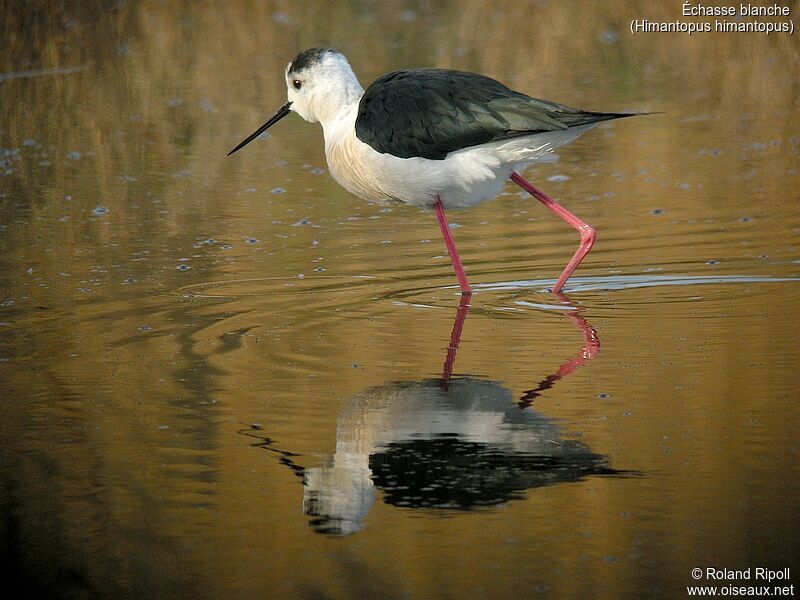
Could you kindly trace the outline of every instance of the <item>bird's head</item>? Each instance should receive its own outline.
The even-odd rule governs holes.
[[[291,104],[291,109],[309,122],[325,121],[326,118],[354,100],[358,100],[363,91],[346,57],[337,51],[329,48],[314,48],[301,52],[286,68],[285,75],[287,87],[287,98]]]
[[[229,156],[254,139],[278,121],[291,112],[295,112],[308,122],[322,122],[323,127],[337,116],[342,109],[357,103],[363,93],[363,89],[359,83],[349,63],[343,54],[330,48],[311,48],[300,53],[286,66],[285,75],[287,87],[287,102],[269,119],[251,135],[229,152]]]

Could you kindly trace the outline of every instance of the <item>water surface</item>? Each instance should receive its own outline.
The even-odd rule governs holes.
[[[800,319],[799,58],[795,35],[628,35],[631,18],[672,19],[673,7],[660,3],[336,3],[325,12],[314,3],[242,3],[149,3],[5,8],[0,62],[0,246],[0,336],[2,549],[7,575],[37,597],[382,598],[683,597],[692,568],[791,568],[797,586]],[[664,111],[599,127],[560,152],[559,161],[533,166],[525,175],[599,230],[599,242],[559,298],[548,291],[578,243],[574,232],[510,183],[499,200],[448,217],[476,294],[463,304],[432,214],[401,205],[371,206],[345,193],[327,174],[320,129],[293,116],[233,157],[224,154],[284,102],[282,67],[299,49],[332,45],[346,53],[363,81],[404,66],[437,66],[482,71],[536,96],[597,110]]]

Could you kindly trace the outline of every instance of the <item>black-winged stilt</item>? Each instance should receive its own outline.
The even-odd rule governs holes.
[[[557,294],[590,250],[596,238],[595,229],[562,207],[518,174],[526,166],[572,140],[600,122],[641,113],[609,113],[585,111],[527,96],[481,74],[441,69],[416,69],[395,71],[380,77],[364,91],[346,58],[334,49],[314,48],[300,52],[285,70],[289,100],[266,122],[227,154],[236,152],[293,110],[308,122],[320,122],[324,130],[326,156],[331,174],[346,190],[363,199],[375,201],[396,200],[434,210],[463,295],[472,293],[444,214],[444,208],[467,208],[498,196],[508,177],[579,232],[580,245],[551,290]]]

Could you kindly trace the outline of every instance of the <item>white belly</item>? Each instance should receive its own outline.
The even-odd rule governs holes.
[[[396,200],[424,208],[432,208],[438,195],[445,208],[467,208],[492,199],[500,194],[512,170],[521,170],[531,163],[547,156],[554,149],[575,139],[589,127],[574,128],[566,131],[552,132],[472,147],[450,153],[443,161],[420,158],[399,158],[392,155],[379,153],[356,137],[354,127],[350,126],[332,132],[342,135],[330,135],[326,130],[326,156],[331,174],[346,190],[365,200],[383,203]]]

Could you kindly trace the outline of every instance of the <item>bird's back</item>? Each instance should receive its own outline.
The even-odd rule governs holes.
[[[451,152],[491,142],[549,132],[562,131],[632,114],[584,111],[559,104],[534,98],[512,90],[498,81],[479,74],[445,69],[413,69],[392,72],[380,77],[368,87],[360,101],[355,127],[357,138],[379,152],[403,158],[418,157],[442,161]]]

